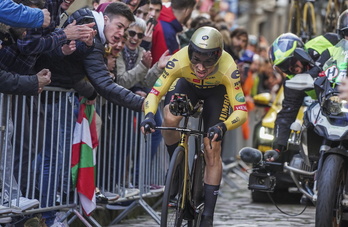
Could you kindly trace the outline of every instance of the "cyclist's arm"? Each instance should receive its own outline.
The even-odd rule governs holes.
[[[151,113],[155,114],[157,110],[158,106],[158,104],[163,96],[164,95],[166,94],[170,87],[173,82],[181,75],[180,72],[180,66],[177,62],[177,67],[171,68],[167,67],[169,65],[173,65],[169,63],[172,61],[176,61],[175,58],[171,58],[168,62],[166,67],[161,75],[157,80],[153,87],[149,93],[145,100],[144,109],[145,115],[149,113]]]
[[[247,108],[246,106],[244,94],[242,90],[240,82],[240,78],[238,70],[234,70],[232,74],[232,76],[227,76],[228,74],[222,78],[222,83],[226,88],[227,94],[229,98],[230,104],[232,108],[233,112],[231,114],[224,123],[228,131],[236,128],[240,126],[246,121],[247,117]]]

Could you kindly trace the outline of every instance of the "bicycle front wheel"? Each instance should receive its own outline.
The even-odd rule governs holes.
[[[166,179],[165,190],[163,196],[161,218],[161,227],[170,227],[174,226],[177,227],[182,226],[184,217],[184,209],[180,207],[181,202],[183,197],[182,192],[183,194],[184,178],[185,152],[184,148],[179,146],[176,149],[171,159],[170,165],[167,174]],[[184,225],[189,227],[192,223],[191,221]]]

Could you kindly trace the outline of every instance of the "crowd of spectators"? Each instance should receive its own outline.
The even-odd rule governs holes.
[[[173,0],[169,1],[153,0],[125,0],[121,1],[103,0],[94,0],[92,6],[84,7],[69,15],[67,11],[75,0],[48,0],[44,1],[22,0],[14,0],[14,2],[42,9],[34,12],[41,18],[35,21],[35,28],[30,28],[32,23],[15,24],[6,17],[0,20],[8,25],[2,25],[1,33],[11,34],[14,42],[3,46],[0,52],[0,64],[1,74],[4,78],[0,92],[10,94],[35,96],[42,91],[45,85],[77,90],[79,97],[86,97],[93,104],[98,94],[113,103],[141,112],[144,98],[162,72],[170,56],[188,43],[191,36],[196,29],[206,25],[215,27],[223,34],[225,49],[235,60],[241,73],[241,84],[247,99],[249,111],[253,110],[253,95],[263,92],[276,93],[283,79],[281,75],[273,70],[267,56],[268,43],[263,37],[248,33],[245,28],[233,26],[215,11],[211,10],[207,13],[200,13],[200,5],[194,0]],[[55,176],[46,173],[52,168],[51,163],[56,163],[55,159],[62,159],[62,150],[52,152],[57,155],[50,155],[49,151],[64,147],[55,145],[61,141],[52,141],[51,137],[68,136],[62,131],[52,130],[54,134],[46,137],[45,145],[42,149],[42,161],[45,187],[41,188],[43,197],[37,199],[47,201],[43,207],[53,205],[53,198],[45,198],[47,190],[53,190],[53,183],[47,178]],[[57,129],[64,119],[54,119],[48,118],[46,124],[39,123],[40,129],[53,127]],[[52,226],[56,220],[54,211],[43,213],[47,226]],[[152,156],[156,154],[157,147],[162,138],[159,134],[153,136]],[[55,103],[45,103],[36,98],[37,103],[42,102],[42,106],[54,110]],[[242,133],[245,140],[250,139],[247,124]],[[155,121],[160,126],[162,119],[159,110]],[[24,143],[27,151],[32,144],[26,137]],[[28,127],[24,127],[26,134],[35,133]],[[36,74],[37,76],[23,76],[28,74]],[[25,118],[16,120],[26,122]],[[19,29],[15,27],[22,27],[28,29]],[[47,116],[55,116],[49,112]],[[33,103],[23,103],[28,106]],[[10,0],[3,0],[9,4]],[[10,6],[3,6],[3,10]],[[29,157],[24,161],[29,162]],[[1,12],[1,16],[7,15]]]

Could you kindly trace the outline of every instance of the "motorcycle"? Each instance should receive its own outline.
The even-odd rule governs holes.
[[[347,171],[348,161],[348,111],[345,101],[339,100],[337,86],[326,74],[314,80],[314,89],[318,99],[308,108],[304,117],[304,123],[300,130],[300,136],[297,141],[300,146],[299,155],[295,156],[290,163],[284,163],[284,169],[288,171],[299,189],[316,207],[316,226],[339,226],[348,225],[348,198],[346,195],[348,191]],[[310,75],[298,75],[298,80],[291,81],[285,86],[300,87],[304,88],[298,81],[311,80]],[[318,144],[318,141],[321,141],[319,149],[313,149],[310,143]],[[311,130],[314,132],[315,142],[309,139]],[[299,128],[294,123],[291,129]],[[313,83],[309,82],[308,86]]]
[[[338,98],[338,94],[337,85],[326,75],[319,77],[314,81],[312,77],[308,74],[299,74],[290,80],[286,81],[285,85],[293,89],[301,90],[314,88],[317,98],[307,109],[304,115],[303,124],[301,125],[296,121],[290,126],[294,136],[289,141],[293,149],[297,149],[298,153],[294,155],[290,162],[285,162],[282,167],[284,172],[288,172],[295,183],[299,191],[303,194],[302,203],[311,201],[316,208],[316,226],[348,226],[348,126],[348,114],[347,103]],[[262,155],[261,151],[251,148],[243,148],[240,152],[240,156],[243,161],[254,163],[254,168],[258,169],[258,174],[250,175],[249,188],[255,190],[259,189],[272,192],[277,182],[273,176],[274,172],[274,167],[278,163],[271,163],[262,161]]]

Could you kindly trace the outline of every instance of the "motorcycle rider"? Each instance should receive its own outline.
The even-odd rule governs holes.
[[[331,47],[324,51],[321,56],[318,60],[318,64],[321,68],[325,68],[330,67],[330,72],[325,74],[329,77],[329,80],[334,80],[334,82],[340,84],[342,80],[346,78],[348,52],[347,54],[348,46],[348,10],[344,10],[346,11],[342,12],[338,19],[337,26],[337,31],[340,38],[339,42],[335,45]],[[331,67],[331,61],[333,64]]]
[[[270,47],[269,54],[269,58],[275,69],[286,74],[286,80],[289,80],[297,74],[304,73],[309,73],[314,79],[321,70],[315,63],[324,51],[338,42],[338,36],[334,33],[327,33],[310,40],[305,45],[299,37],[291,33],[284,33],[277,38]],[[287,142],[291,131],[290,128],[291,124],[296,120],[296,117],[304,99],[308,95],[314,98],[315,94],[313,90],[309,91],[302,91],[291,89],[285,86],[284,87],[284,98],[281,111],[277,115],[274,130],[274,140],[272,146],[273,150],[266,151],[264,157],[265,161],[276,161],[279,157],[279,161],[288,161],[290,154],[286,152],[287,148]],[[310,134],[308,140],[310,140]]]

